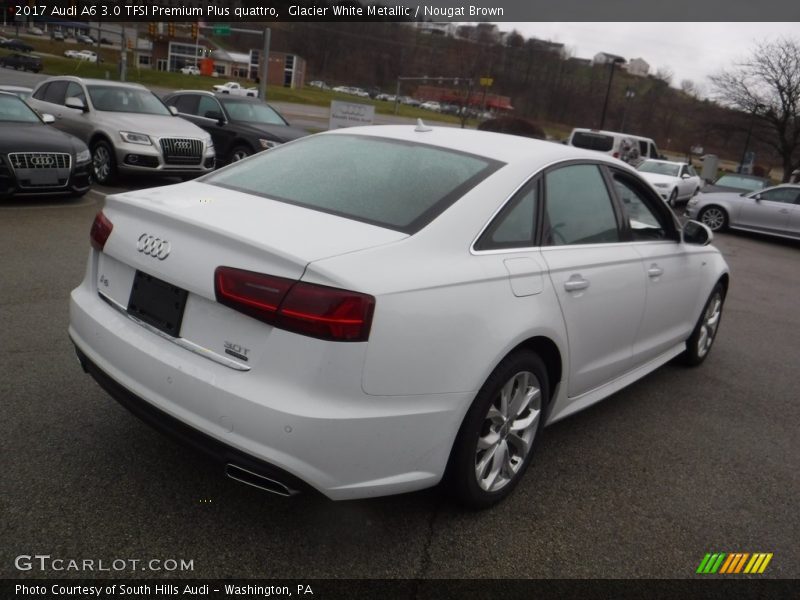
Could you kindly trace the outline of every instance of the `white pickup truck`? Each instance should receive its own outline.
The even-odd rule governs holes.
[[[213,90],[220,93],[253,97],[258,97],[258,90],[255,88],[248,88],[242,87],[238,82],[227,82],[227,83],[213,86]]]

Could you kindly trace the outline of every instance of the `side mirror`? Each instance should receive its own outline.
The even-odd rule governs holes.
[[[42,119],[42,121],[46,124],[50,124],[54,123],[56,119],[53,115],[46,113],[45,113],[41,115]]]
[[[81,99],[74,97],[68,97],[65,101],[65,107],[80,110],[83,112],[87,112],[87,108],[85,104]]]
[[[681,175],[681,179],[689,179],[690,177],[691,176],[687,173],[685,173]]]
[[[689,220],[685,224],[682,230],[682,238],[684,243],[704,246],[710,244],[713,239],[713,233],[707,226],[697,221]]]
[[[218,125],[221,126],[225,124],[225,120],[221,112],[217,111],[207,111],[203,116],[208,119],[216,120]]]
[[[170,112],[173,116],[177,116],[179,111],[178,110],[175,106],[169,106],[168,108]]]
[[[756,202],[760,202],[762,199],[762,195],[759,193],[755,195],[754,198]]]

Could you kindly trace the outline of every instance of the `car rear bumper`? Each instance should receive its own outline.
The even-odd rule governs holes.
[[[90,283],[92,274],[71,295],[69,333],[85,369],[116,399],[146,421],[227,462],[272,479],[290,481],[289,487],[300,487],[301,481],[334,500],[379,496],[407,492],[435,485],[442,477],[454,439],[473,394],[440,394],[429,396],[370,396],[360,391],[360,376],[364,353],[351,344],[340,352],[357,364],[358,391],[342,392],[337,381],[317,376],[313,359],[308,360],[308,380],[297,382],[254,365],[249,372],[236,371],[184,349],[156,335],[105,303]],[[292,356],[303,356],[293,344],[322,344],[327,343],[276,330],[281,335],[269,336],[289,341],[281,350]]]

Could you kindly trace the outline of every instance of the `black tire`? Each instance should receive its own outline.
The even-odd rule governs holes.
[[[668,200],[668,204],[670,207],[674,207],[677,205],[677,201],[678,191],[676,187],[672,192]]]
[[[110,185],[117,177],[117,170],[115,154],[112,146],[106,140],[99,140],[93,144],[91,149],[92,155],[92,163],[93,169],[92,173],[94,181],[102,185]],[[102,166],[107,165],[107,169]]]
[[[524,474],[531,460],[543,426],[546,405],[549,399],[549,384],[546,367],[540,357],[532,351],[522,350],[509,355],[495,369],[479,391],[462,424],[453,448],[444,481],[451,495],[460,503],[474,509],[487,508],[501,501],[512,492]],[[503,416],[501,392],[506,387],[512,400],[518,398],[522,409],[508,418],[508,412],[514,412],[506,401],[506,417]],[[479,449],[479,440],[485,445],[485,449]]]
[[[233,163],[248,157],[254,153],[252,148],[248,146],[243,144],[239,144],[232,148],[229,155],[229,163]]]
[[[723,231],[728,227],[728,216],[725,210],[720,207],[715,205],[711,205],[702,209],[698,215],[698,220],[709,228],[712,232]]]
[[[725,289],[722,283],[717,283],[703,307],[693,332],[687,340],[687,349],[678,356],[679,362],[687,366],[697,366],[704,362],[710,351],[718,332],[725,298]]]

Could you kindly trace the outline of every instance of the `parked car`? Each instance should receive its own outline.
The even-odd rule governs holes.
[[[12,68],[16,70],[22,70],[35,72],[37,73],[41,71],[43,67],[41,58],[37,56],[26,55],[16,53],[9,55],[0,57],[0,66],[7,68]]]
[[[342,129],[310,136],[221,169],[197,182],[108,196],[91,229],[91,254],[84,281],[71,294],[69,332],[84,370],[137,416],[206,450],[223,462],[230,477],[286,496],[308,486],[334,499],[378,496],[426,488],[444,480],[456,497],[469,506],[486,507],[509,495],[526,470],[543,427],[610,395],[676,357],[693,366],[705,360],[716,336],[728,283],[728,268],[705,226],[693,221],[681,227],[669,208],[635,170],[605,155],[517,136],[417,124]]]
[[[6,41],[1,43],[0,42],[0,47],[20,52],[30,52],[34,50],[34,47],[18,39],[10,39]]]
[[[95,44],[95,40],[91,36],[83,34],[79,34],[75,36],[78,42],[92,45]]]
[[[255,88],[246,88],[235,82],[226,82],[228,83],[213,86],[213,91],[225,94],[241,96],[257,97],[259,91]]]
[[[87,50],[83,50],[76,53],[74,57],[75,58],[89,62],[94,63],[98,62],[98,56],[95,52]]]
[[[65,41],[65,36],[63,32],[57,30],[51,32],[51,39],[54,41]]]
[[[713,231],[719,231],[728,228],[744,230],[787,238],[800,239],[800,184],[786,184],[746,193],[726,192],[701,193],[687,203],[686,214],[689,218],[697,219]]]
[[[61,76],[48,79],[38,85],[29,101],[32,107],[40,112],[54,114],[57,118],[55,126],[82,139],[92,150],[94,177],[100,184],[109,184],[121,173],[144,175],[168,175],[184,177],[195,177],[213,170],[215,161],[213,144],[208,133],[172,113],[156,95],[142,85],[68,76]]]
[[[114,42],[104,37],[101,37],[99,41],[100,44],[103,45],[114,45]]]
[[[75,137],[61,132],[47,125],[55,119],[48,114],[41,117],[16,95],[9,92],[0,91],[0,198],[35,195],[65,195],[81,196],[87,192],[91,183],[90,152],[86,145]]]
[[[35,26],[28,28],[27,32],[29,35],[33,35],[40,36],[44,35],[44,31],[40,28]]]
[[[574,128],[566,144],[584,149],[602,152],[634,165],[638,164],[642,159],[651,158],[655,159],[664,158],[660,153],[653,139],[626,133],[582,128]]]
[[[71,49],[64,52],[64,56],[68,58],[79,58],[81,51],[77,50],[73,50]]]
[[[176,92],[165,97],[164,103],[176,109],[179,115],[207,131],[212,137],[218,161],[223,164],[240,160],[255,153],[276,147],[286,142],[308,135],[306,130],[293,127],[270,105],[258,99],[220,94],[210,92],[189,90]]]
[[[17,96],[23,100],[27,100],[30,96],[33,90],[30,88],[22,86],[17,86],[0,84],[0,92],[8,92],[13,94]]]
[[[761,190],[772,185],[768,178],[751,175],[734,173],[726,173],[721,176],[712,184],[707,185],[703,190],[705,193],[724,192],[749,192]]]
[[[420,108],[437,112],[441,112],[441,106],[439,102],[435,101],[428,101],[421,104]]]
[[[309,87],[314,87],[320,89],[329,89],[327,85],[322,81],[318,80],[314,80],[309,83]]]
[[[674,207],[680,201],[687,201],[701,190],[704,184],[703,180],[696,172],[693,166],[687,163],[661,160],[647,159],[636,167],[642,177],[651,183],[659,194],[669,205]]]
[[[190,66],[186,66],[182,68],[181,69],[181,73],[187,75],[199,75],[201,74],[200,70],[197,66],[191,65]]]

